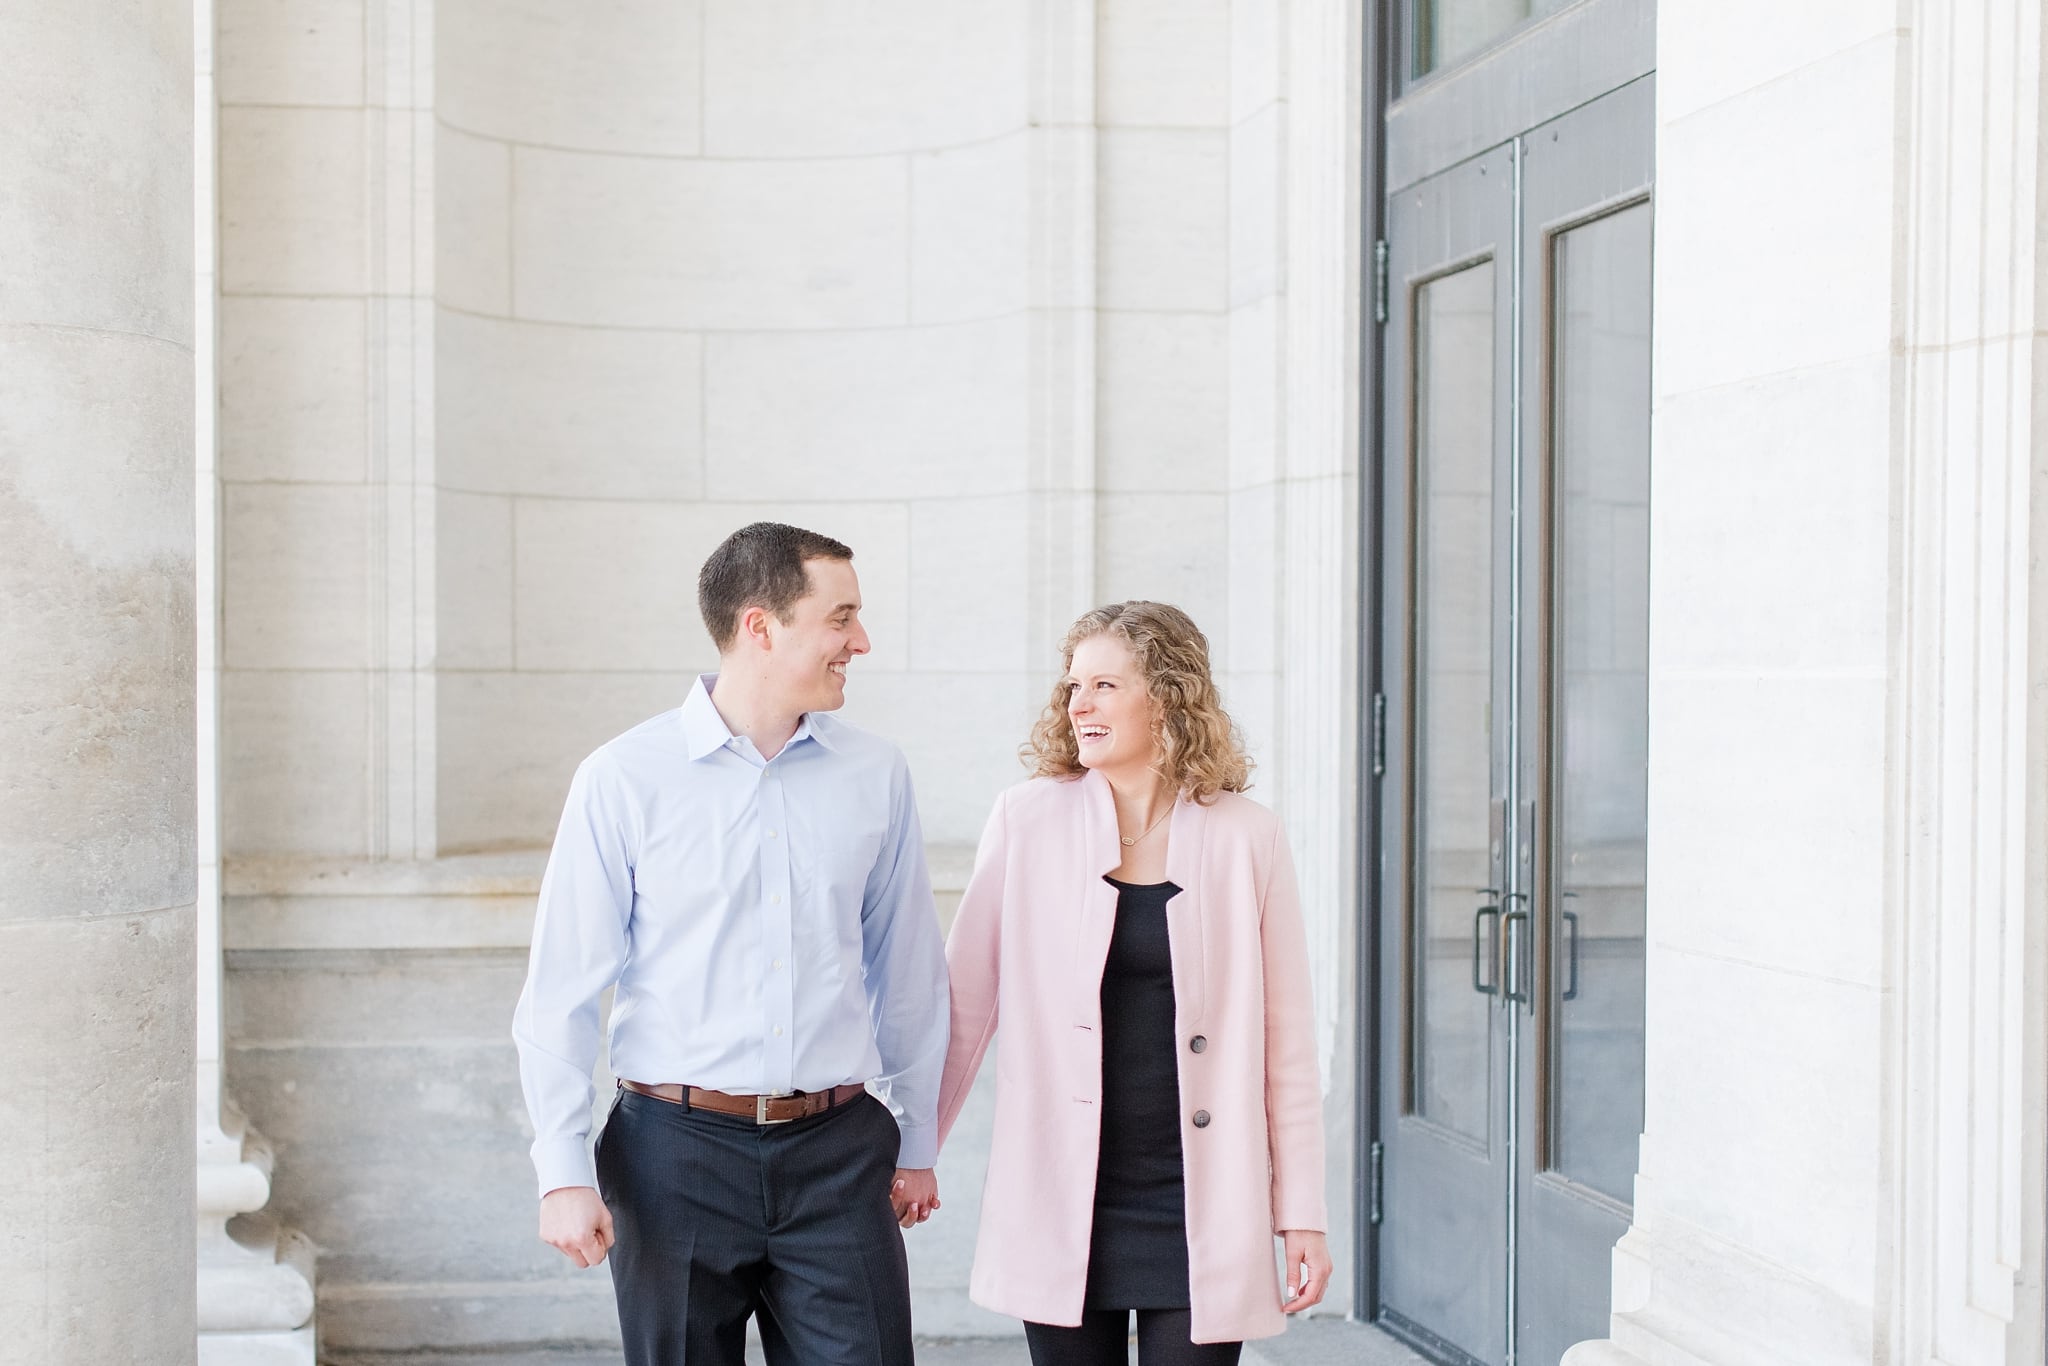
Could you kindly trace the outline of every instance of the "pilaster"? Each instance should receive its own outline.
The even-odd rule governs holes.
[[[218,128],[214,0],[196,0],[192,8],[194,73],[194,469],[197,731],[197,1005],[196,1312],[199,1366],[313,1366],[317,1356],[314,1250],[303,1236],[271,1225],[257,1214],[269,1200],[272,1152],[224,1093],[225,1030],[220,791],[222,496],[219,462]],[[229,1222],[244,1214],[256,1216],[229,1232]]]
[[[1277,242],[1278,309],[1276,489],[1269,666],[1276,680],[1269,798],[1280,812],[1296,860],[1309,947],[1319,1054],[1324,1083],[1329,1234],[1340,1267],[1323,1312],[1349,1312],[1358,1163],[1364,1138],[1355,1128],[1359,987],[1357,972],[1361,675],[1360,655],[1362,524],[1359,473],[1361,251],[1362,7],[1337,0],[1292,0],[1280,8],[1277,190],[1281,200]]]
[[[1092,606],[1096,587],[1096,401],[1097,257],[1096,6],[1093,0],[1038,0],[1029,9],[1027,172],[1029,344],[1027,410],[1029,424],[1030,556],[1026,658],[1050,679],[1050,654],[1072,621]]]
[[[1334,1066],[1347,946],[1353,942],[1359,694],[1358,312],[1360,283],[1358,178],[1362,42],[1356,6],[1329,0],[1300,0],[1285,7],[1285,120],[1282,333],[1281,413],[1276,668],[1282,681],[1276,741],[1277,799],[1297,861],[1314,965],[1320,1053],[1327,1078]]]
[[[434,6],[431,0],[366,0],[365,13],[367,293],[368,527],[371,764],[371,855],[406,860],[436,853],[436,607],[435,317]]]
[[[1895,1362],[2003,1366],[2042,1360],[2043,1180],[2048,1064],[2040,1004],[2048,946],[2048,811],[2043,772],[2048,743],[2048,561],[2044,556],[2048,457],[2039,386],[2044,368],[2042,293],[2042,12],[2035,0],[1915,0],[1904,77],[1906,158],[1899,228],[1904,340],[1898,466],[1897,568],[1887,969],[1893,983],[1886,1041],[1888,1177],[1896,1202],[1885,1232],[1896,1240],[1883,1333]]]

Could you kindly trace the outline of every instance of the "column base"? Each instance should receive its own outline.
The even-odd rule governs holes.
[[[1602,1339],[1583,1342],[1568,1349],[1561,1359],[1561,1366],[1648,1366],[1641,1359],[1615,1345],[1611,1340]]]
[[[227,1104],[220,1127],[202,1135],[198,1180],[197,1317],[200,1366],[314,1366],[317,1350],[315,1315],[316,1250],[308,1238],[255,1213],[268,1201],[273,1157],[268,1143],[246,1125],[238,1111]]]
[[[310,1324],[300,1329],[270,1332],[201,1332],[198,1336],[197,1366],[317,1366],[317,1345],[314,1327]]]
[[[245,1218],[237,1220],[234,1230],[201,1246],[198,1279],[198,1321],[202,1338],[211,1333],[283,1332],[312,1327],[316,1255],[312,1242],[295,1231],[275,1228],[268,1220]]]
[[[1613,1250],[1613,1310],[1608,1338],[1579,1343],[1566,1351],[1560,1366],[1872,1366],[1875,1317],[1870,1303],[1856,1301],[1657,1207],[1654,1182],[1638,1177],[1637,1223]]]

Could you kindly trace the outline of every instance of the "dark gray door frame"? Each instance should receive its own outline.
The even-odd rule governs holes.
[[[1515,31],[1470,60],[1417,81],[1409,78],[1407,46],[1414,0],[1371,0],[1365,9],[1361,146],[1363,305],[1360,310],[1360,600],[1363,617],[1357,665],[1365,714],[1358,729],[1357,886],[1356,980],[1359,984],[1355,1127],[1354,1317],[1371,1321],[1381,1316],[1381,1248],[1375,1215],[1384,1202],[1379,1155],[1387,1119],[1381,1107],[1382,1011],[1377,998],[1383,965],[1382,776],[1389,725],[1378,706],[1385,699],[1383,528],[1386,472],[1385,365],[1387,205],[1390,191],[1427,177],[1655,70],[1655,0],[1584,0]]]

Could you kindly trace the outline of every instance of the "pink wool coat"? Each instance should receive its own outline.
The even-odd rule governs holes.
[[[987,825],[949,941],[953,1033],[938,1100],[942,1144],[993,1039],[996,1046],[996,1116],[970,1293],[978,1304],[1025,1320],[1076,1325],[1082,1317],[1102,1108],[1118,1099],[1101,1086],[1100,984],[1115,917],[1117,890],[1102,878],[1122,861],[1108,781],[1092,772],[1073,780],[1035,779],[1003,793]],[[1274,1336],[1285,1328],[1274,1236],[1285,1229],[1326,1231],[1320,1091],[1306,950],[1292,860],[1277,817],[1246,797],[1225,793],[1206,806],[1181,798],[1171,814],[1167,878],[1183,890],[1168,903],[1189,1247],[1192,1338],[1199,1343]]]

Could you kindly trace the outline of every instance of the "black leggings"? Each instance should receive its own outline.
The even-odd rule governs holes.
[[[1131,1311],[1087,1310],[1077,1328],[1026,1322],[1023,1326],[1033,1366],[1127,1366]],[[1136,1310],[1139,1366],[1237,1366],[1242,1344],[1237,1342],[1202,1344],[1191,1343],[1191,1313],[1184,1309]]]

